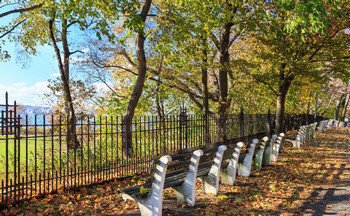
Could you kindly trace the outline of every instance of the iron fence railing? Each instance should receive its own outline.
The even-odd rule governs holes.
[[[0,124],[2,133],[0,137],[0,181],[1,205],[4,207],[35,196],[56,191],[60,189],[69,190],[82,186],[111,180],[145,172],[151,164],[152,160],[164,154],[173,154],[199,148],[203,148],[257,134],[269,134],[273,126],[274,116],[268,114],[254,115],[246,115],[242,112],[237,115],[227,115],[223,133],[219,126],[219,115],[189,115],[183,111],[178,115],[171,115],[161,118],[156,116],[134,117],[131,125],[132,149],[132,156],[123,154],[123,122],[121,116],[86,116],[78,118],[76,124],[76,140],[79,144],[79,148],[72,148],[67,145],[67,122],[63,116],[57,115],[21,115],[16,112],[15,105],[9,106],[6,96],[6,103],[0,117]],[[317,120],[309,115],[287,115],[285,121],[288,129],[296,128],[302,124]],[[11,124],[6,122],[11,119]],[[223,135],[226,139],[222,140]]]

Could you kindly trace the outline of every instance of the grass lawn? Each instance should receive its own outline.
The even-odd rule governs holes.
[[[20,149],[20,155],[21,169],[25,169],[25,163],[28,158],[29,167],[34,169],[35,151],[36,148],[37,161],[38,165],[43,162],[44,150],[44,142],[43,138],[37,138],[37,141],[33,138],[29,138],[28,140],[24,139],[21,139],[20,142],[16,141],[16,151],[18,154],[18,146]],[[0,137],[0,180],[5,175],[6,159],[6,141],[4,137]],[[10,172],[13,171],[14,154],[15,140],[11,137],[8,142],[8,146],[9,168]],[[51,157],[51,151],[52,147],[51,139],[46,139],[45,142],[46,148],[45,146],[46,158]],[[54,145],[58,145],[55,142]]]
[[[22,175],[26,170],[26,160],[28,160],[28,169],[29,173],[33,173],[35,169],[35,156],[36,154],[37,170],[42,172],[44,167],[43,166],[45,161],[46,166],[46,171],[50,171],[47,169],[51,169],[52,157],[52,148],[55,167],[58,167],[59,162],[60,150],[59,141],[55,140],[53,143],[51,137],[46,137],[45,140],[41,137],[36,139],[32,138],[24,139],[26,138],[21,139],[19,144],[17,139],[16,142],[16,150],[17,154],[16,159],[18,165],[18,147],[20,147],[20,168],[23,172]],[[0,181],[5,178],[6,158],[6,141],[4,136],[0,136]],[[8,150],[9,172],[12,173],[14,169],[14,152],[15,142],[13,138],[14,137],[10,137],[8,143]],[[62,161],[66,161],[66,146],[62,141],[61,152]],[[70,154],[70,159],[73,159],[74,154],[72,151]],[[79,152],[81,151],[77,151],[77,156],[79,159]],[[96,142],[96,146],[98,147],[100,143]],[[84,148],[84,152],[88,151]],[[86,154],[83,159],[86,159]],[[99,149],[97,147],[97,152]],[[105,150],[102,151],[105,153]]]

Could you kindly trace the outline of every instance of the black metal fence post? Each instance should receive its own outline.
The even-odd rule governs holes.
[[[203,116],[204,132],[204,138],[205,146],[207,146],[212,147],[210,137],[209,119],[209,114],[204,113]]]
[[[272,132],[271,128],[272,130],[271,114],[270,109],[268,109],[268,113],[266,115],[266,135],[270,137],[272,136]]]
[[[180,112],[179,118],[180,132],[180,150],[187,149],[188,147],[188,138],[187,121],[188,119],[186,107],[182,106]]]
[[[246,137],[245,136],[245,123],[244,119],[245,121],[244,111],[243,107],[241,107],[239,117],[239,122],[240,134],[240,138]],[[244,140],[245,142],[247,141],[245,140]]]

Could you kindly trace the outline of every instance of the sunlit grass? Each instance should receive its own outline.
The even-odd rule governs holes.
[[[21,166],[20,168],[24,171],[26,169],[24,165],[28,164],[28,171],[30,172],[34,170],[35,162],[35,156],[36,154],[37,166],[44,163],[44,155],[46,156],[45,160],[47,164],[49,158],[51,161],[52,149],[54,149],[54,155],[58,144],[54,140],[53,144],[51,138],[46,138],[44,143],[44,138],[37,138],[19,139],[15,140],[13,137],[9,137],[8,141],[2,137],[0,139],[0,178],[4,178],[2,177],[5,176],[6,168],[6,159],[8,159],[8,169],[10,173],[13,172],[14,168],[15,157],[14,153],[16,149],[16,163],[17,169],[19,161]]]

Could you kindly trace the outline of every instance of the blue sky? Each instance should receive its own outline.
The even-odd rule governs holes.
[[[11,42],[5,39],[5,43],[0,45],[3,50],[7,50],[11,56],[11,59],[7,61],[0,61],[0,104],[4,104],[4,96],[6,91],[8,91],[10,100],[16,100],[18,104],[27,105],[45,106],[46,104],[43,98],[43,93],[48,92],[47,85],[47,80],[56,76],[57,76],[58,69],[56,61],[54,57],[54,50],[51,46],[38,47],[38,54],[35,56],[26,56],[21,53],[20,47],[16,46],[16,42]],[[3,26],[9,23],[16,15],[10,15],[0,19],[0,26]],[[0,11],[10,9],[5,7],[0,9]]]
[[[47,87],[49,79],[54,79],[59,76],[57,62],[55,56],[54,49],[50,46],[37,47],[37,55],[33,56],[30,56],[21,51],[20,46],[16,46],[16,42],[5,41],[5,43],[0,45],[2,50],[7,50],[11,56],[11,59],[5,62],[0,60],[0,104],[4,104],[4,97],[6,90],[9,94],[10,101],[16,100],[18,104],[24,105],[47,106],[47,99],[45,99],[44,94],[49,92]],[[80,49],[85,52],[89,52],[88,48],[83,49],[88,38],[95,38],[95,34],[93,34],[88,31],[82,33],[78,27],[72,26],[69,39],[71,50],[75,50],[74,47]],[[0,18],[0,27],[8,24],[15,15]],[[94,82],[93,84],[99,92],[103,92],[107,89],[105,85],[99,82]],[[71,70],[71,77],[74,78],[83,79],[83,75],[77,73],[73,76],[73,70]],[[80,58],[76,55],[72,56],[71,63],[77,60],[73,58]],[[0,8],[0,13],[7,8]]]
[[[15,42],[7,42],[3,48],[5,50],[9,51],[11,58],[9,61],[4,62],[0,62],[0,103],[4,103],[4,95],[7,90],[11,101],[15,100],[19,103],[17,104],[42,106],[47,105],[43,96],[44,92],[48,92],[47,85],[47,80],[56,77],[58,72],[56,60],[55,61],[53,48],[49,46],[39,47],[37,56],[25,56],[20,54],[20,49],[16,47]]]

